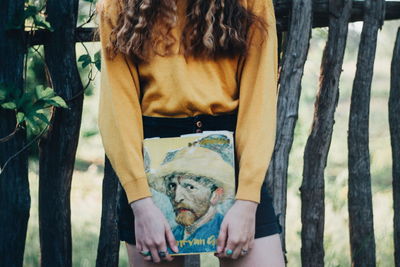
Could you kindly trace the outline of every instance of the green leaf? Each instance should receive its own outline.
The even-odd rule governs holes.
[[[54,30],[48,21],[44,20],[46,19],[39,15],[35,15],[37,16],[33,17],[34,22],[36,26],[41,27],[48,30],[53,31],[54,31]]]
[[[27,127],[31,130],[34,135],[36,135],[40,133],[40,128],[38,124],[32,117],[28,116],[26,116],[25,119],[27,123]]]
[[[25,118],[25,114],[22,112],[18,112],[17,115],[16,114],[18,124],[21,124],[19,123],[23,122],[24,118]]]
[[[5,100],[7,98],[8,92],[6,88],[0,87],[0,102]]]
[[[46,102],[48,100],[42,99],[37,100],[32,106],[31,111],[31,112],[33,111],[34,112],[45,109],[46,108],[51,106],[52,105]]]
[[[26,92],[26,90],[21,97],[17,98],[16,102],[17,106],[18,109],[22,109],[26,110],[27,108],[31,106],[33,98],[34,91],[30,91]]]
[[[96,67],[100,72],[101,70],[101,54],[100,50],[98,51],[94,54],[94,62]]]
[[[38,85],[35,87],[35,91],[36,97],[37,99],[41,99],[43,95],[42,93],[44,90],[44,86],[42,85]]]
[[[47,87],[45,89],[43,85],[39,85],[35,87],[35,91],[37,99],[45,99],[53,97],[55,94],[54,90],[52,89],[53,88]]]
[[[50,123],[48,119],[44,114],[40,113],[34,113],[33,115],[37,117],[37,118],[41,120],[47,124],[48,124]]]
[[[30,17],[34,18],[33,17],[38,13],[38,10],[36,6],[32,5],[28,5],[25,9],[24,12],[24,18],[26,19]]]
[[[92,64],[92,60],[90,55],[88,54],[83,54],[85,55],[81,55],[78,60],[78,62],[82,62],[82,68],[83,68],[87,67],[91,62]]]
[[[68,106],[64,100],[59,96],[56,96],[51,98],[47,100],[46,101],[46,102],[58,107],[67,108],[68,108]]]
[[[16,109],[17,107],[16,103],[11,101],[9,102],[8,102],[1,104],[1,108],[2,107],[5,109]]]

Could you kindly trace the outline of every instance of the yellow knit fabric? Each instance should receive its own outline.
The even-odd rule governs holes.
[[[178,0],[178,25],[172,30],[177,41],[174,47],[175,54],[167,57],[156,56],[148,63],[135,66],[126,56],[119,54],[112,60],[105,59],[105,48],[112,28],[106,21],[116,22],[118,0],[101,0],[98,6],[100,37],[102,48],[102,64],[98,124],[105,151],[127,195],[129,203],[145,197],[151,196],[144,168],[142,149],[143,132],[142,115],[161,117],[184,117],[205,114],[216,115],[238,111],[235,145],[239,166],[239,181],[236,199],[248,200],[260,203],[260,191],[272,154],[275,140],[277,96],[277,46],[276,23],[272,0],[243,0],[243,5],[265,19],[268,24],[268,35],[263,36],[257,28],[251,27],[248,37],[251,44],[248,56],[214,61],[206,60],[185,59],[179,49],[179,36],[184,24],[184,10],[187,0]],[[145,82],[144,88],[140,88],[139,78]]]

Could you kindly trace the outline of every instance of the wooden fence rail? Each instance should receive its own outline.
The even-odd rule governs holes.
[[[313,12],[313,28],[320,27],[325,27],[329,26],[329,15],[335,10],[329,10],[329,0],[312,0]],[[275,11],[277,19],[277,28],[279,32],[283,32],[288,31],[288,27],[290,20],[290,13],[292,9],[292,1],[286,0],[275,0]],[[96,28],[84,27],[76,28],[76,42],[86,42],[99,41],[97,36],[94,35]],[[386,1],[386,5],[385,20],[392,20],[400,18],[400,3],[395,1]],[[32,36],[27,32],[25,38],[30,45],[39,45],[45,43],[49,32],[45,30],[37,30]],[[351,12],[350,22],[361,21],[363,20],[364,10],[364,6],[362,1],[354,2]],[[333,3],[339,2],[341,1],[333,1]],[[334,16],[339,14],[333,13]]]
[[[312,28],[329,26],[329,34],[321,64],[321,83],[315,102],[315,113],[311,130],[304,152],[303,182],[300,188],[302,204],[301,260],[303,266],[324,266],[323,234],[324,230],[324,173],[332,135],[335,111],[339,95],[339,83],[349,22],[364,21],[352,94],[348,141],[349,153],[349,206],[351,254],[353,266],[376,266],[371,193],[371,181],[368,142],[368,120],[371,82],[378,31],[384,20],[400,19],[400,2],[379,0],[354,1],[348,0],[296,0],[274,0],[281,51],[278,108],[278,126],[274,153],[266,176],[268,189],[273,198],[273,203],[283,229],[281,236],[284,251],[286,251],[285,232],[285,219],[287,200],[287,178],[289,155],[294,138],[294,131],[297,120],[302,77],[308,53]],[[20,29],[6,30],[6,25],[23,18],[24,0],[2,0],[0,4],[0,83],[11,84],[19,89],[23,88],[23,62],[27,47],[35,45],[44,45],[46,61],[53,87],[57,93],[68,99],[69,110],[54,108],[48,132],[40,139],[39,202],[41,266],[72,266],[71,244],[70,193],[73,169],[81,122],[83,99],[83,88],[76,65],[75,42],[99,41],[94,28],[76,27],[78,0],[68,1],[47,0],[48,20],[56,31],[36,30],[33,34]],[[27,152],[18,153],[26,142],[25,132],[19,129],[16,134],[11,134],[16,124],[14,111],[0,109],[0,167],[8,164],[0,176],[0,266],[22,266],[30,204]],[[400,267],[400,144],[399,140],[400,130],[400,34],[399,30],[392,61],[389,113],[393,166],[393,180],[395,264]],[[119,244],[117,225],[118,180],[106,156],[103,190],[101,225],[96,266],[118,266]],[[199,266],[199,257],[186,257],[184,266]]]

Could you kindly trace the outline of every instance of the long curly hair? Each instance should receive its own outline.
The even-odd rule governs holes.
[[[146,62],[155,54],[163,56],[172,54],[171,48],[177,40],[170,32],[177,23],[177,1],[188,1],[186,12],[186,21],[180,39],[185,57],[192,56],[196,58],[207,58],[216,59],[220,57],[232,57],[238,55],[246,55],[249,45],[246,37],[251,25],[255,24],[262,32],[267,33],[267,22],[242,6],[239,0],[116,0],[120,6],[115,27],[113,27],[110,36],[110,41],[106,48],[106,54],[112,58],[119,52],[128,55],[136,62]],[[161,45],[164,49],[162,53],[159,48]]]

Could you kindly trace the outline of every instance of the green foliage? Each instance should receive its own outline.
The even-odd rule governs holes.
[[[43,29],[51,31],[55,31],[50,24],[46,19],[42,11],[45,7],[39,7],[38,4],[41,4],[36,1],[32,3],[28,0],[26,0],[25,3],[24,10],[23,14],[18,15],[18,14],[13,17],[12,21],[9,21],[6,25],[6,30],[24,30],[27,21],[32,24],[32,30],[39,29]]]
[[[24,12],[24,21],[28,19],[31,19],[38,30],[39,29],[45,29],[50,31],[54,31],[54,30],[48,21],[46,21],[46,18],[40,13],[40,9],[35,5],[29,4],[30,3],[26,4]]]
[[[100,50],[96,52],[94,56],[94,63],[96,67],[100,72],[101,70],[101,52]]]
[[[37,6],[37,2],[32,3],[28,0],[26,0],[25,3],[23,14],[16,14],[11,20],[6,23],[5,30],[24,30],[26,24],[31,24],[31,30],[43,29],[51,31],[54,31],[54,29],[46,19],[46,18],[41,11],[45,8]]]
[[[92,58],[90,54],[84,54],[79,57],[78,62],[82,62],[81,63],[82,68],[85,68],[91,64],[94,64],[99,71],[101,71],[101,56],[100,51],[98,51],[94,54],[94,58],[92,61]]]
[[[49,120],[45,114],[45,110],[51,106],[64,108],[68,108],[68,106],[64,100],[60,96],[56,95],[53,89],[49,87],[45,87],[42,85],[38,85],[32,90],[26,90],[22,93],[18,94],[19,90],[11,86],[7,86],[3,84],[0,84],[0,108],[6,109],[15,110],[16,114],[17,123],[23,127],[24,127],[23,123],[24,121],[29,135],[37,135],[49,124]]]

